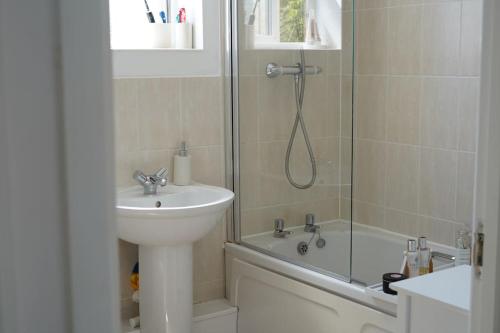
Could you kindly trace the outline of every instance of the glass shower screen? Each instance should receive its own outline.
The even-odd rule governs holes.
[[[353,11],[347,1],[333,0],[233,0],[232,18],[233,118],[233,148],[235,159],[234,181],[237,200],[234,222],[237,242],[280,259],[349,281],[351,268],[351,213],[353,82]]]

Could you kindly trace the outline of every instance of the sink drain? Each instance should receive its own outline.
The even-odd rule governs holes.
[[[160,206],[162,205],[160,201],[157,201],[155,204],[156,208],[162,207]]]

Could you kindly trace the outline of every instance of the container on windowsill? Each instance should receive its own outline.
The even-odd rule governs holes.
[[[116,49],[157,49],[172,48],[172,24],[164,23],[142,23],[144,24],[133,25],[125,27],[118,31],[113,31],[112,47]]]
[[[174,47],[177,49],[193,49],[192,35],[193,31],[193,25],[190,23],[184,22],[182,23],[174,23],[174,32],[173,36],[174,42]]]

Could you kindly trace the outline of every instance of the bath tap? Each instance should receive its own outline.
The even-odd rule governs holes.
[[[136,180],[143,186],[145,195],[157,194],[157,189],[158,185],[162,186],[162,187],[166,185],[168,181],[167,174],[168,174],[167,169],[162,168],[152,175],[146,175],[141,171],[138,170],[134,172],[133,177]]]
[[[284,229],[284,225],[285,223],[283,219],[279,218],[278,218],[274,220],[274,230],[273,237],[278,238],[285,238],[286,236],[291,234],[291,231],[285,231]]]
[[[304,232],[316,233],[320,227],[320,226],[315,225],[315,215],[311,213],[307,214],[306,215],[306,220],[304,228]]]

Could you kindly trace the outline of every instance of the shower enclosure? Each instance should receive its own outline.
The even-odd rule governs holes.
[[[344,1],[280,0],[246,0],[232,2],[232,75],[234,188],[238,198],[233,214],[233,241],[281,259],[347,281],[351,281],[351,212],[352,146],[353,18],[354,13]],[[262,234],[276,240],[300,237],[292,246],[296,247],[292,255],[262,243]],[[335,241],[321,235],[333,230],[337,231]],[[319,262],[311,258],[313,253],[328,259]]]
[[[439,251],[453,254],[456,234],[470,227],[472,219],[478,109],[481,38],[481,1],[435,1],[245,0],[231,1],[231,46],[232,130],[232,179],[237,197],[234,208],[231,235],[235,243],[296,265],[359,285],[371,286],[379,282],[383,273],[399,270],[406,239],[426,236]],[[439,264],[451,264],[445,260]]]

